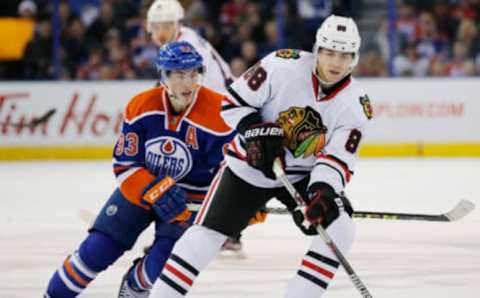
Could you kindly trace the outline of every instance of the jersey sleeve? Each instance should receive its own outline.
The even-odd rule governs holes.
[[[141,118],[128,119],[128,116],[125,116],[126,120],[123,121],[122,127],[122,131],[115,145],[113,155],[113,169],[121,192],[128,200],[137,205],[141,205],[141,194],[146,186],[156,178],[147,169],[145,163],[145,149],[146,131]],[[127,115],[128,111],[124,114]]]
[[[338,124],[327,141],[326,145],[316,159],[315,165],[311,173],[310,184],[317,182],[323,182],[328,184],[334,188],[337,193],[342,192],[354,173],[354,169],[358,156],[359,148],[367,128],[368,120],[365,116],[360,113],[355,109],[348,107],[339,115],[343,122]]]
[[[224,103],[222,107],[222,117],[225,119],[226,123],[232,127],[237,127],[238,123],[245,117],[250,114],[258,112],[261,107],[269,100],[271,99],[272,85],[274,81],[272,78],[274,75],[274,57],[272,53],[251,67],[243,74],[232,83],[228,89],[230,96]]]

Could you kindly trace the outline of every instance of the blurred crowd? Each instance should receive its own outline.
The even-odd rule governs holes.
[[[152,0],[58,0],[58,19],[52,20],[53,0],[3,0],[0,16],[13,16],[33,20],[35,24],[33,38],[27,43],[21,59],[13,61],[0,61],[0,79],[40,79],[87,80],[152,79],[155,75],[152,58],[156,50],[145,30],[145,15]],[[392,21],[385,17],[383,24],[378,26],[374,43],[362,46],[360,63],[354,72],[357,76],[467,76],[480,75],[480,0],[446,1],[405,1],[399,1],[395,11],[396,19]],[[195,29],[216,48],[230,65],[234,74],[238,76],[257,60],[273,50],[284,47],[311,50],[316,30],[323,19],[331,13],[350,15],[359,21],[366,6],[362,7],[366,1],[284,0],[281,6],[277,0],[230,0],[226,1],[180,0],[186,11],[184,24]],[[58,44],[53,43],[55,34],[59,35]]]
[[[397,19],[395,23],[396,32],[395,47],[393,47],[395,54],[392,62],[393,74],[397,76],[448,76],[452,77],[480,75],[480,0],[464,0],[462,1],[407,1],[397,8]],[[384,41],[382,52],[385,58],[393,48]],[[386,29],[379,31],[380,45],[387,37]]]

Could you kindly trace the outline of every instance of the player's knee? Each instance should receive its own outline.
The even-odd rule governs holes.
[[[175,246],[176,250],[178,246],[179,254],[185,248],[189,250],[202,251],[207,255],[208,255],[207,259],[209,259],[211,254],[213,256],[219,252],[221,247],[227,238],[227,236],[217,231],[204,226],[198,225],[194,225],[187,230],[183,237],[179,239],[179,240]]]
[[[354,240],[356,229],[355,223],[349,215],[345,212],[340,212],[339,217],[332,222],[326,230],[342,253],[347,254],[350,250],[352,246]],[[313,239],[314,246],[325,246],[324,242],[319,235]]]
[[[102,233],[97,231],[92,231],[82,243],[78,251],[79,262],[87,267],[86,269],[96,272],[103,271],[123,254],[126,249],[121,243],[115,240],[108,235]]]

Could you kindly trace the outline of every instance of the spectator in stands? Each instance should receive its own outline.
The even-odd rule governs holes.
[[[418,29],[416,39],[417,47],[417,51],[419,56],[424,57],[430,59],[437,55],[447,55],[449,47],[448,40],[447,38],[438,34],[437,27],[435,20],[432,14],[428,12],[422,12],[418,19]]]
[[[446,75],[455,77],[462,76],[470,76],[474,75],[475,71],[475,65],[472,59],[468,55],[468,51],[467,46],[462,42],[458,41],[454,43],[452,51],[452,57],[451,62],[447,63],[445,71]]]
[[[52,30],[50,20],[42,20],[37,25],[38,31],[35,35],[34,39],[27,44],[23,59],[24,63],[24,73],[23,77],[26,79],[35,80],[45,80],[53,78],[52,53]]]
[[[412,43],[408,43],[405,47],[401,53],[394,58],[393,65],[393,71],[396,76],[416,76],[414,77],[423,76],[427,76],[430,65],[429,60],[426,58],[419,56],[416,45]]]
[[[388,71],[385,62],[378,50],[370,50],[362,55],[357,66],[355,68],[353,74],[354,76],[375,77],[384,77],[388,76]]]
[[[91,48],[89,55],[89,60],[85,64],[78,68],[77,75],[76,77],[81,80],[99,80],[102,66],[103,60],[102,50],[97,48]]]
[[[480,50],[480,42],[477,28],[474,19],[465,17],[460,20],[460,22],[456,35],[456,40],[462,42],[466,48],[468,56],[472,56]]]
[[[302,36],[303,41],[301,45],[304,49],[310,48],[314,41],[315,33],[318,27],[323,21],[325,18],[333,13],[333,5],[332,0],[299,0],[296,7],[299,17],[302,22],[302,28],[304,32]]]
[[[235,32],[225,41],[220,49],[224,54],[225,59],[228,60],[241,55],[241,47],[244,42],[252,40],[253,34],[253,28],[248,22],[243,22],[237,26]]]
[[[447,0],[404,0],[397,8],[397,19],[395,25],[397,36],[396,45],[391,49],[392,44],[388,34],[389,27],[387,22],[378,27],[377,46],[372,53],[370,47],[362,48],[363,65],[359,65],[356,71],[359,75],[373,76],[384,75],[385,65],[389,64],[390,52],[401,51],[392,62],[404,74],[419,75],[424,72],[424,59],[429,60],[427,75],[455,75],[480,74],[480,36],[478,32],[480,24],[480,0],[455,1]],[[60,19],[62,78],[151,78],[153,73],[152,60],[156,50],[146,34],[144,23],[146,12],[152,0],[59,0],[58,15]],[[310,50],[310,43],[307,39],[315,34],[302,34],[310,29],[309,24],[315,29],[325,15],[342,10],[346,12],[351,11],[353,1],[311,0],[285,0],[283,9],[276,10],[276,0],[231,0],[225,1],[183,0],[186,10],[186,22],[211,43],[227,61],[234,62],[241,69],[241,64],[250,65],[253,52],[259,58],[280,46]],[[5,66],[12,61],[1,62],[0,73],[6,78],[52,78],[52,37],[44,25],[37,25],[35,37],[39,47],[33,49],[33,42],[26,48],[23,61],[18,62],[17,71],[6,71]],[[15,6],[8,7],[9,0],[0,8],[0,12],[9,11],[11,16],[34,17],[35,21],[52,20],[53,6],[52,0],[17,0]],[[114,50],[106,47],[110,43],[105,40],[111,29],[116,29],[119,33]],[[123,70],[128,73],[120,74],[108,56],[122,57]],[[103,49],[101,64],[86,72],[98,57],[97,51],[92,49]],[[279,32],[277,11],[281,11],[285,26]],[[416,51],[411,50],[411,44],[416,44]],[[356,16],[362,17],[361,10]],[[463,45],[455,45],[457,41]],[[377,55],[380,50],[381,58]]]
[[[398,34],[399,39],[400,47],[403,47],[406,43],[410,43],[415,42],[417,37],[418,31],[418,21],[415,15],[415,9],[412,5],[406,4],[401,4],[398,10],[398,18],[396,23],[396,27]]]
[[[251,66],[259,60],[259,57],[257,49],[257,44],[252,41],[246,41],[242,43],[241,48],[241,56],[248,68],[249,67]]]
[[[104,37],[108,29],[115,27],[114,22],[114,14],[112,6],[109,2],[103,2],[100,9],[100,13],[98,18],[91,24],[87,31],[87,36],[92,44],[96,47],[100,47],[103,43]]]
[[[63,0],[65,1],[60,1],[58,7],[58,16],[59,20],[60,30],[62,36],[66,34],[66,31],[68,31],[71,24],[73,20],[77,18],[77,15],[71,11],[68,1]]]
[[[433,13],[436,25],[438,29],[438,33],[443,36],[448,40],[450,40],[454,37],[456,26],[457,28],[457,22],[452,16],[449,5],[446,1],[437,1],[433,8]]]
[[[245,7],[248,1],[246,0],[229,0],[222,5],[221,10],[219,17],[219,22],[221,26],[221,34],[227,36],[234,32],[236,24],[239,24],[239,18]]]
[[[232,59],[230,65],[232,73],[235,77],[239,77],[240,76],[246,71],[248,67],[247,64],[243,58],[239,57],[236,57]]]
[[[19,17],[23,18],[34,19],[36,18],[37,10],[37,6],[34,1],[28,0],[24,0],[19,4],[18,9],[18,13]]]
[[[80,19],[76,18],[71,21],[65,33],[62,41],[63,49],[63,64],[66,68],[71,77],[74,78],[77,72],[78,67],[83,64],[88,60],[89,50],[89,46],[86,37],[86,29],[84,25]]]
[[[265,56],[269,53],[278,49],[279,41],[278,33],[277,28],[277,24],[275,20],[270,20],[264,25],[265,41],[260,44],[258,53],[260,57],[261,58]]]

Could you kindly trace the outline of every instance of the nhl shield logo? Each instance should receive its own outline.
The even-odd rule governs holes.
[[[148,143],[146,149],[146,164],[151,173],[157,176],[169,176],[176,180],[178,180],[186,176],[192,170],[193,160],[190,151],[185,143],[177,138],[166,136],[162,136]]]
[[[106,210],[106,215],[108,216],[112,216],[116,214],[118,210],[118,209],[117,205],[113,204],[112,204],[108,206]]]

